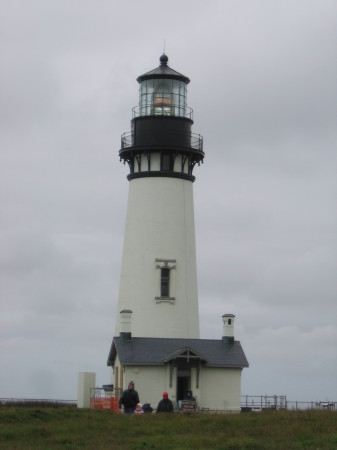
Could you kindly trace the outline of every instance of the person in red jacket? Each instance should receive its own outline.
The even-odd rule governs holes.
[[[168,393],[166,392],[163,393],[163,398],[158,404],[156,412],[159,413],[173,413],[174,411],[173,403],[172,402],[168,397]]]

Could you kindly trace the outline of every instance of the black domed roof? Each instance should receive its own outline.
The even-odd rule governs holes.
[[[167,79],[174,79],[182,81],[187,84],[190,82],[189,78],[178,72],[168,66],[168,57],[165,53],[160,56],[160,63],[159,67],[139,76],[136,80],[140,83],[145,80],[150,79],[160,78]]]

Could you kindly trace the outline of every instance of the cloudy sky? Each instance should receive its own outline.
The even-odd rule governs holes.
[[[190,77],[188,104],[194,109],[194,132],[204,135],[205,163],[195,171],[197,179],[194,185],[201,338],[221,338],[223,313],[236,313],[235,338],[241,341],[251,367],[243,372],[242,394],[286,394],[289,400],[337,400],[337,275],[337,176],[337,1],[287,0],[137,1],[91,0],[0,0],[0,115],[0,191],[1,201],[0,242],[0,397],[76,399],[78,371],[96,371],[98,385],[108,383],[110,374],[106,361],[114,331],[128,187],[127,168],[119,162],[120,134],[130,130],[131,108],[139,102],[137,76],[158,66],[164,43],[170,66]]]

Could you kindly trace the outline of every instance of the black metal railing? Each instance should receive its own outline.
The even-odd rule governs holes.
[[[169,105],[164,102],[160,103],[153,104],[147,104],[133,107],[132,112],[132,118],[140,117],[145,116],[165,116],[182,117],[187,118],[193,120],[193,109],[189,107],[185,106],[175,105],[176,104]]]
[[[196,150],[200,152],[203,152],[203,138],[200,134],[192,133],[191,133],[188,147],[194,150]],[[121,150],[126,149],[132,147],[137,147],[137,143],[134,142],[134,136],[132,132],[125,132],[121,137]],[[154,145],[154,147],[158,148],[158,145]]]

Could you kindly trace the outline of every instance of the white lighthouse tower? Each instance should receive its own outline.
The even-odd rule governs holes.
[[[160,58],[159,67],[138,77],[139,89],[139,106],[132,109],[131,132],[122,135],[120,157],[130,167],[128,201],[118,304],[118,311],[132,311],[131,327],[133,336],[144,337],[177,338],[199,338],[199,321],[193,197],[194,166],[203,161],[204,155],[202,137],[192,133],[192,110],[187,105],[187,85],[190,79],[168,67],[168,58],[164,53]],[[116,320],[115,337],[122,333],[119,314]]]
[[[116,395],[127,387],[130,379],[136,384],[141,399],[156,405],[164,390],[180,409],[188,390],[192,390],[200,409],[240,412],[241,373],[248,363],[240,343],[234,337],[234,314],[223,314],[223,332],[218,339],[199,339],[199,320],[193,198],[194,166],[201,163],[204,157],[202,137],[192,133],[193,118],[191,109],[187,107],[187,85],[190,79],[168,67],[168,57],[162,54],[159,67],[136,78],[140,86],[139,105],[133,109],[131,132],[123,135],[119,154],[122,161],[129,165],[129,191],[116,324],[107,362],[112,369],[111,379]]]

